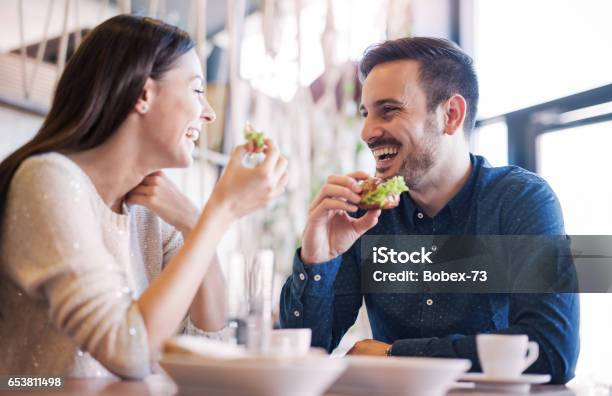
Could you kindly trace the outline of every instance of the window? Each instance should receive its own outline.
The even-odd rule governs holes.
[[[612,145],[612,122],[604,122],[575,128],[558,130],[541,135],[537,141],[538,171],[550,184],[560,199],[564,214],[566,229],[569,234],[600,235],[612,235],[612,184],[608,175],[612,169],[612,157],[609,152]]]
[[[609,21],[612,10],[612,2],[596,0],[573,1],[569,0],[522,0],[504,1],[474,0],[473,50],[481,87],[480,118],[486,118],[600,86],[612,82],[612,55],[610,39],[612,35],[612,25]]]
[[[502,121],[487,124],[475,129],[470,136],[470,149],[473,153],[484,156],[492,166],[503,166],[508,164],[508,132],[506,123]]]

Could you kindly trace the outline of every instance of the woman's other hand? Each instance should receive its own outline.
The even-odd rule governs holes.
[[[129,192],[127,196],[127,203],[145,206],[155,213],[166,222],[174,227],[182,233],[184,237],[192,230],[198,220],[199,210],[178,188],[162,171],[157,171],[144,178],[141,183]]]

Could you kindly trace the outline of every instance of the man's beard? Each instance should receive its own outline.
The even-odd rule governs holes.
[[[407,185],[411,189],[415,188],[421,183],[422,179],[436,164],[439,147],[442,135],[438,128],[434,113],[427,118],[425,126],[425,132],[423,138],[403,162],[398,173],[399,175],[403,176]]]

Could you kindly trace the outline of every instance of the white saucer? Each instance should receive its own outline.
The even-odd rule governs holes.
[[[490,390],[520,393],[528,393],[531,385],[534,384],[542,384],[550,382],[551,378],[549,374],[523,374],[518,377],[506,377],[494,376],[482,373],[467,373],[460,377],[459,381],[470,382],[475,383],[475,389]]]
[[[541,384],[549,382],[551,379],[550,375],[546,374],[523,374],[518,377],[505,377],[493,376],[482,373],[466,373],[460,377],[460,381],[484,383],[514,384]]]

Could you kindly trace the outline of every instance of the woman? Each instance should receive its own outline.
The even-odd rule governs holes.
[[[126,378],[146,377],[164,340],[172,336],[185,318],[202,331],[217,331],[224,326],[223,282],[214,255],[215,247],[228,227],[238,218],[266,205],[283,191],[287,181],[286,162],[272,142],[267,140],[266,160],[253,170],[240,166],[245,146],[236,147],[226,168],[199,217],[197,212],[158,170],[189,165],[201,122],[212,122],[216,116],[204,97],[202,70],[191,39],[184,31],[155,20],[121,14],[97,26],[86,38],[70,60],[58,84],[50,112],[36,136],[0,164],[1,267],[3,276],[0,291],[0,373],[60,375],[81,377],[117,375]]]

